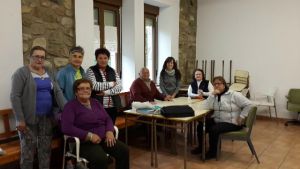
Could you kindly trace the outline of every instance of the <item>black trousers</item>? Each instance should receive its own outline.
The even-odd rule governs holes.
[[[213,154],[211,155],[216,155],[217,149],[218,140],[220,135],[221,134],[226,132],[235,131],[242,129],[242,126],[239,126],[231,123],[223,122],[215,123],[214,119],[213,118],[209,118],[207,119],[206,120],[206,133],[209,133],[209,149],[208,153]],[[203,127],[203,122],[199,122],[198,126],[197,127],[198,145],[201,149],[202,145]]]
[[[80,144],[80,157],[86,158],[89,161],[88,166],[89,169],[107,169],[108,165],[108,159],[107,154],[108,154],[115,158],[116,162],[115,167],[116,165],[116,169],[129,169],[129,150],[127,145],[118,140],[117,139],[116,145],[112,147],[108,147],[107,148],[106,143],[103,139],[100,144],[94,144],[90,142],[84,142]]]
[[[118,111],[117,113],[117,108],[116,107],[112,107],[110,108],[105,108],[106,111],[111,118],[113,123],[114,125],[117,117]]]

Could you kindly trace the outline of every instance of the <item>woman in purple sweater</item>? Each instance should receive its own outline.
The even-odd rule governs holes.
[[[92,82],[86,79],[75,80],[73,87],[73,90],[75,94],[76,98],[66,104],[64,110],[62,114],[62,130],[64,134],[72,136],[77,137],[81,140],[80,149],[80,156],[87,159],[89,161],[88,166],[91,169],[107,168],[108,159],[106,154],[110,154],[112,156],[116,159],[116,169],[129,169],[129,151],[127,145],[115,139],[113,132],[114,130],[113,124],[111,119],[102,106],[97,100],[90,98],[92,86]]]

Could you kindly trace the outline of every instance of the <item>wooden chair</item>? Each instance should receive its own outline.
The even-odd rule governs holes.
[[[240,70],[236,70],[234,74],[234,82],[235,83],[231,84],[229,88],[232,90],[240,92],[244,89],[249,87],[249,73],[248,71]]]

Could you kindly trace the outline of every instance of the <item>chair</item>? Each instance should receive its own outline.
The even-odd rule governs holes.
[[[268,91],[262,94],[263,93],[254,94],[253,96],[254,100],[251,100],[253,104],[255,104],[257,106],[265,106],[269,108],[269,113],[271,119],[272,117],[271,107],[273,107],[275,112],[275,116],[277,120],[278,119],[276,105],[275,97],[277,90],[277,88],[270,88]]]
[[[65,167],[65,162],[66,162],[65,158],[68,157],[72,157],[76,159],[76,162],[83,162],[86,166],[88,162],[85,158],[81,158],[79,155],[80,155],[80,142],[79,138],[66,135],[64,135],[64,145],[63,160],[62,169],[66,168]],[[118,139],[119,131],[117,127],[115,126],[114,125],[115,134],[115,138]],[[67,147],[67,143],[69,147],[69,149],[70,150],[66,151]],[[74,141],[70,142],[68,141],[71,140],[75,140],[75,144],[74,145]],[[75,145],[75,152],[72,152],[72,151]],[[107,156],[109,156],[108,153]]]
[[[249,87],[249,73],[248,71],[240,70],[236,70],[234,74],[234,82],[235,83],[231,84],[229,88],[232,90],[240,92],[244,89]]]
[[[285,126],[288,126],[288,124],[294,124],[299,125],[300,123],[299,117],[300,113],[300,89],[290,89],[287,97],[288,101],[287,102],[287,110],[291,112],[297,112],[298,114],[297,119],[291,120],[285,122]]]
[[[252,155],[255,155],[255,157],[258,163],[260,163],[260,162],[257,155],[251,140],[251,134],[253,125],[256,118],[256,115],[257,107],[254,107],[250,109],[248,116],[246,119],[246,127],[238,131],[229,132],[221,134],[218,141],[218,147],[219,147],[217,151],[217,160],[219,159],[221,146],[221,140],[224,139],[231,140],[235,140],[246,141],[251,151]]]
[[[249,92],[249,88],[244,88],[246,89],[242,89],[241,94],[246,97],[249,98],[250,96]]]

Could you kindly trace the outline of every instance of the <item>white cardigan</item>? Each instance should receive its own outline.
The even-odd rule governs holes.
[[[218,101],[218,96],[210,94],[206,101],[206,107],[209,109],[214,110],[214,113],[212,117],[214,118],[215,122],[226,122],[235,124],[239,124],[237,122],[238,117],[244,118],[248,116],[249,111],[253,106],[250,100],[249,100],[239,92],[229,90],[221,96],[220,101]]]

